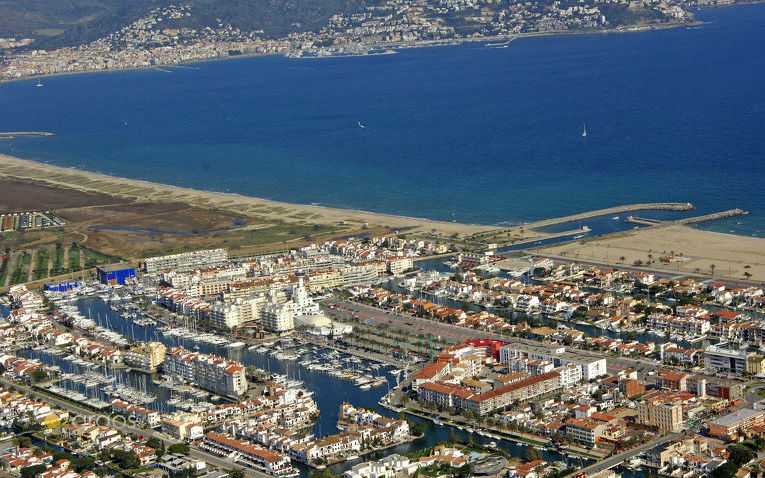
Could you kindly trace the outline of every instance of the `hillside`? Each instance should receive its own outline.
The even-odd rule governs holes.
[[[172,5],[190,5],[191,15],[165,25],[170,28],[177,27],[202,28],[206,26],[214,27],[220,23],[227,24],[247,32],[262,30],[265,37],[279,37],[294,31],[315,31],[326,25],[331,15],[341,12],[347,13],[360,10],[372,2],[364,0],[188,0],[182,2],[171,0],[0,0],[0,37],[35,38],[34,47],[50,49],[62,46],[74,46],[104,37],[141,18],[154,8]]]

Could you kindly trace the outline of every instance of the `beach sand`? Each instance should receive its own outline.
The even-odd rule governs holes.
[[[727,279],[746,280],[745,271],[751,274],[750,281],[765,281],[765,239],[705,231],[681,225],[669,225],[629,231],[599,238],[562,244],[538,249],[541,253],[581,260],[608,263],[618,265],[631,265],[637,260],[647,263],[648,253],[652,255],[651,269],[690,275],[699,274]],[[689,259],[686,261],[668,264],[660,262],[660,257],[671,254],[674,250],[675,256],[681,254]],[[713,273],[711,265],[715,265]]]
[[[293,204],[231,194],[203,191],[150,182],[127,179],[66,168],[0,155],[0,176],[27,180],[67,189],[107,195],[118,198],[142,202],[179,202],[201,208],[223,210],[254,218],[263,222],[276,221],[299,224],[348,225],[348,229],[362,227],[367,222],[370,227],[430,231],[434,230],[443,235],[467,235],[493,228],[486,226],[434,221],[423,219],[309,205]]]

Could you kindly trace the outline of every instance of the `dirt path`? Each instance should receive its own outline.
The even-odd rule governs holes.
[[[34,272],[36,259],[37,259],[37,250],[33,249],[31,252],[31,257],[29,265],[28,276],[26,282],[31,282],[33,279]]]
[[[8,286],[10,281],[11,276],[17,261],[18,255],[17,253],[9,253],[8,266],[6,272],[6,276],[0,279],[0,283],[4,286]]]

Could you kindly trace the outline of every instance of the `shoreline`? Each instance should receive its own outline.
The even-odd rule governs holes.
[[[132,198],[137,201],[176,201],[208,209],[225,209],[248,215],[284,220],[290,215],[307,214],[304,223],[312,219],[316,222],[328,224],[347,221],[374,224],[394,229],[413,228],[434,228],[447,233],[470,234],[487,230],[497,226],[474,224],[456,223],[413,217],[317,205],[310,205],[285,202],[233,193],[195,189],[145,180],[125,178],[68,167],[59,166],[0,154],[0,176],[48,184],[53,186],[85,192],[105,194],[117,198]],[[117,190],[119,187],[139,190],[139,194]],[[262,209],[273,209],[270,213]]]
[[[412,43],[400,42],[375,45],[369,45],[367,52],[352,52],[340,54],[307,56],[293,56],[288,53],[251,53],[225,57],[203,58],[173,63],[165,63],[142,67],[130,67],[110,69],[89,70],[33,75],[16,78],[0,79],[0,85],[27,80],[86,74],[158,70],[162,68],[168,68],[190,66],[205,63],[272,56],[279,56],[287,59],[304,60],[312,60],[353,58],[371,56],[385,56],[399,53],[404,50],[452,46],[475,43],[500,41],[507,45],[517,40],[528,38],[576,35],[592,35],[638,33],[704,25],[710,23],[698,20],[687,22],[670,22],[666,23],[614,28],[602,30],[582,30],[543,32],[531,32],[512,35],[504,35],[488,36],[477,38],[457,38],[441,40],[424,40]],[[724,6],[748,5],[761,3],[765,0],[756,0]],[[499,48],[495,45],[485,45],[490,48]],[[375,50],[386,50],[379,52]]]

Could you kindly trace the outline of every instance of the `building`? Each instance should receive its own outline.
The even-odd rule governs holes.
[[[196,440],[204,437],[204,431],[201,420],[198,414],[181,412],[177,412],[171,415],[163,416],[161,422],[161,430],[169,435],[182,440]]]
[[[194,384],[200,387],[225,396],[238,397],[244,394],[247,389],[247,383],[243,364],[217,356],[193,352],[181,347],[173,347],[167,351],[163,368],[165,374]]]
[[[583,380],[590,380],[607,374],[607,363],[605,358],[583,353],[579,351],[572,351],[568,350],[563,346],[547,346],[539,344],[534,344],[522,342],[512,342],[499,348],[499,359],[501,363],[508,364],[513,358],[527,358],[531,360],[546,361],[551,362],[555,368],[570,364],[578,365],[582,371],[581,375]]]
[[[435,403],[444,406],[452,406],[456,408],[469,410],[480,415],[484,415],[490,412],[510,405],[517,401],[525,401],[561,390],[561,378],[558,372],[550,372],[544,374],[528,377],[485,392],[478,392],[466,386],[459,386],[438,381],[421,383],[418,390],[418,400]]]
[[[346,266],[340,269],[340,273],[343,279],[343,283],[345,287],[350,287],[368,285],[376,281],[379,275],[377,267],[373,264],[364,264],[360,265]]]
[[[705,367],[707,371],[715,373],[720,372],[725,372],[737,374],[742,374],[746,372],[747,368],[747,358],[750,354],[750,352],[738,349],[730,343],[722,343],[715,345],[711,345],[707,347],[704,353]]]
[[[387,266],[387,271],[392,274],[395,275],[401,274],[414,268],[413,258],[406,256],[402,256],[400,257],[393,257],[388,259]]]
[[[117,264],[111,264],[97,267],[97,272],[99,283],[106,285],[122,285],[135,279],[135,271],[134,267],[127,263],[119,263]]]
[[[710,435],[724,439],[733,440],[740,436],[742,436],[751,428],[755,426],[762,426],[765,422],[765,411],[744,408],[718,418],[709,422],[709,431]]]
[[[659,370],[655,377],[656,384],[658,388],[671,390],[674,391],[688,391],[688,376],[685,374],[680,372],[676,372],[672,370]]]
[[[268,450],[257,447],[248,442],[232,438],[222,434],[210,432],[206,434],[203,441],[199,446],[203,449],[219,456],[225,456],[234,462],[275,476],[292,475],[294,471],[289,458]]]
[[[596,442],[597,438],[601,437],[606,429],[606,424],[598,421],[586,418],[571,418],[566,421],[565,429],[567,438],[576,442],[584,443],[590,446],[594,446]]]
[[[261,295],[246,297],[237,297],[230,301],[221,302],[217,302],[210,307],[209,315],[216,327],[223,329],[231,329],[241,326],[246,323],[262,324],[262,312],[266,302],[265,295]]]
[[[203,250],[183,253],[163,256],[154,257],[146,259],[144,264],[145,270],[148,274],[153,274],[172,269],[184,269],[205,268],[218,266],[224,264],[228,261],[228,255],[226,250],[222,249],[213,249],[211,250]]]
[[[263,308],[261,316],[263,325],[267,330],[277,333],[282,333],[290,331],[295,327],[295,319],[299,317],[312,317],[320,315],[320,310],[319,305],[314,302],[308,294],[304,281],[305,275],[300,269],[296,274],[298,284],[292,289],[291,298],[288,302],[281,304],[275,299],[273,293],[268,295],[266,304]]]
[[[44,290],[52,292],[67,292],[73,289],[78,287],[79,283],[75,280],[59,280],[61,281],[49,282],[44,283]]]
[[[748,356],[746,360],[746,373],[753,375],[761,375],[765,370],[765,355],[757,354],[753,354]]]
[[[130,403],[117,398],[111,398],[110,403],[111,409],[115,412],[129,416],[136,422],[151,428],[158,426],[160,423],[160,416],[159,412],[136,405]]]
[[[294,329],[294,312],[292,303],[288,302],[283,304],[279,304],[274,302],[268,302],[262,311],[262,322],[265,329],[277,333],[281,333],[288,332]]]
[[[159,342],[149,342],[140,346],[134,347],[128,351],[123,356],[123,361],[127,366],[148,370],[154,372],[163,362],[165,358],[166,349],[165,345]]]
[[[638,402],[638,422],[644,425],[656,427],[663,431],[674,431],[678,429],[683,421],[683,415],[682,404],[678,401],[674,401],[664,393],[659,392],[648,395]]]

